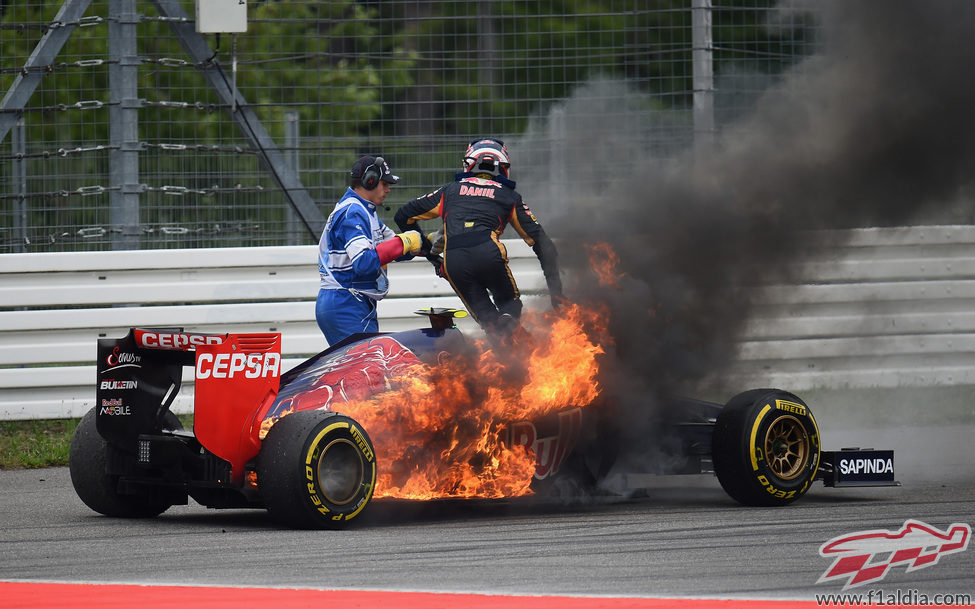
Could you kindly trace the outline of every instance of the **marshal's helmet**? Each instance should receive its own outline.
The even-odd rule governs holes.
[[[462,165],[465,172],[476,174],[489,174],[496,177],[500,175],[508,177],[510,162],[507,149],[502,141],[492,138],[482,138],[471,141],[464,155]]]

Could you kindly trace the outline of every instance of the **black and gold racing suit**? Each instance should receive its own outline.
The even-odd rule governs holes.
[[[522,307],[516,282],[509,268],[506,249],[499,238],[509,223],[532,248],[539,260],[553,303],[562,299],[562,287],[559,273],[556,247],[514,187],[514,183],[502,177],[491,179],[458,173],[456,181],[447,184],[435,191],[409,202],[397,211],[394,222],[404,231],[418,229],[416,221],[442,217],[445,238],[444,255],[444,274],[467,309],[484,328],[492,328],[503,313],[516,318],[520,316]]]

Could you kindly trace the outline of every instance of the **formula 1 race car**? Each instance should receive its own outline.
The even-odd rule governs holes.
[[[180,328],[134,328],[123,338],[98,340],[96,405],[82,418],[71,443],[69,468],[73,485],[82,501],[96,512],[113,517],[154,517],[175,505],[187,504],[189,497],[210,508],[264,508],[284,526],[300,528],[338,528],[361,515],[372,499],[387,463],[365,426],[341,408],[351,397],[383,394],[416,363],[436,363],[467,342],[453,322],[454,310],[425,309],[431,327],[401,332],[354,335],[283,373],[280,333],[208,334],[187,332]],[[669,474],[714,472],[725,491],[742,505],[785,505],[801,497],[816,479],[828,486],[894,485],[893,451],[848,449],[821,452],[819,431],[810,409],[797,395],[777,389],[755,389],[738,394],[725,404],[682,398],[671,404]],[[598,429],[598,409],[567,407],[534,420],[513,420],[502,430],[506,447],[521,447],[530,459],[526,483],[535,493],[597,486],[615,457],[603,439],[583,431]],[[193,430],[186,430],[170,409],[180,389],[184,367],[193,366],[194,384]]]

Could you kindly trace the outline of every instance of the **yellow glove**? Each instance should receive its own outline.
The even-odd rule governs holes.
[[[404,255],[418,252],[421,247],[421,238],[419,232],[415,230],[411,230],[397,235],[403,242],[403,253]]]
[[[381,266],[385,265],[403,256],[418,252],[421,246],[421,238],[417,230],[404,232],[376,245],[376,250],[379,256]]]

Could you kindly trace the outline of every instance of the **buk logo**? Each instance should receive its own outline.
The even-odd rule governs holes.
[[[876,530],[855,532],[833,538],[821,546],[819,551],[821,556],[834,559],[832,564],[816,583],[822,583],[846,579],[844,590],[883,579],[892,566],[906,565],[906,571],[910,572],[937,564],[942,556],[967,550],[971,531],[970,525],[955,523],[943,531],[920,521],[908,519],[899,531]]]

